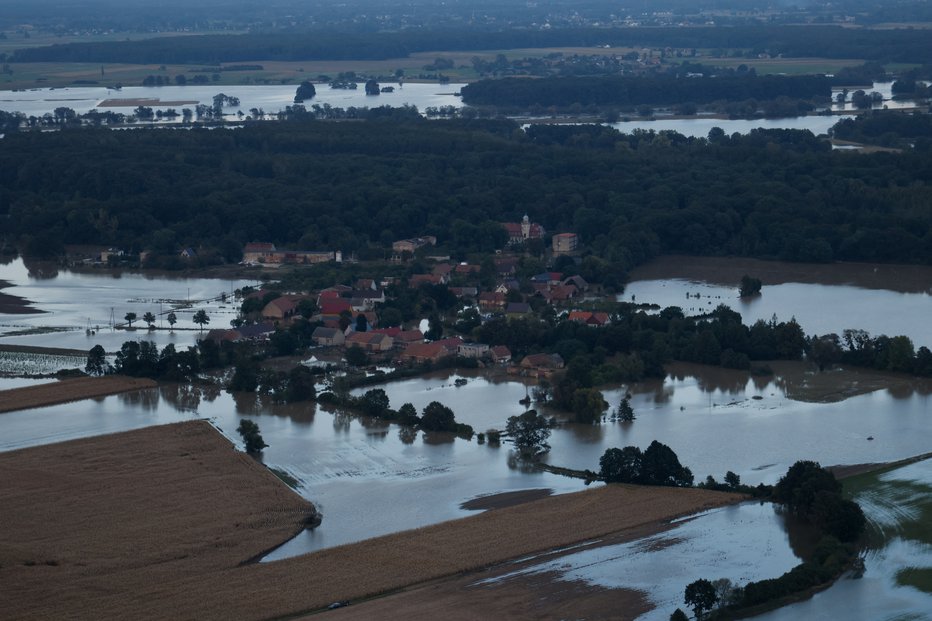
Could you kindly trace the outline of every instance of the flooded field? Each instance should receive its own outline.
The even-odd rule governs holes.
[[[0,266],[0,280],[10,283],[2,292],[25,299],[36,314],[0,314],[0,344],[66,348],[86,351],[98,343],[109,352],[117,351],[124,341],[138,339],[152,340],[161,347],[170,343],[180,346],[193,345],[200,334],[199,327],[191,321],[196,310],[205,309],[211,321],[205,328],[228,327],[230,320],[236,317],[236,306],[231,297],[227,303],[217,298],[224,294],[231,296],[234,289],[249,285],[256,285],[255,281],[184,278],[104,271],[89,273],[81,273],[57,269],[43,264],[27,266],[21,258]],[[137,314],[132,330],[112,330],[111,323],[123,324],[128,311]],[[148,311],[157,316],[155,326],[160,329],[149,331],[141,318]],[[173,309],[176,314],[177,322],[172,333],[164,316]]]
[[[684,608],[683,593],[686,585],[701,578],[713,580],[727,579],[736,585],[780,575],[800,563],[802,558],[792,545],[799,536],[791,537],[785,520],[770,503],[745,503],[711,511],[680,523],[671,530],[632,542],[614,545],[599,545],[537,564],[501,577],[478,582],[476,586],[485,586],[529,575],[548,574],[563,582],[582,582],[592,586],[611,589],[632,589],[645,593],[654,609],[639,617],[644,620],[666,620],[676,608]]]
[[[683,257],[666,257],[632,272],[632,280],[618,300],[657,304],[661,307],[678,306],[689,316],[709,312],[722,303],[742,314],[744,323],[752,323],[760,319],[769,321],[774,314],[782,321],[795,317],[807,334],[841,333],[849,328],[866,330],[873,335],[907,335],[917,346],[932,347],[932,325],[925,319],[932,315],[932,267],[855,264],[796,264],[747,260]],[[762,279],[762,295],[747,299],[738,298],[738,284],[743,273]]]
[[[219,390],[168,385],[161,388],[33,410],[0,414],[0,451],[196,418],[208,418],[235,443],[241,444],[235,430],[242,417],[256,421],[268,446],[262,460],[298,480],[297,490],[320,508],[325,520],[319,529],[302,535],[280,554],[285,556],[469,515],[461,504],[479,496],[539,488],[559,493],[583,489],[583,481],[540,472],[516,461],[508,443],[494,447],[441,434],[425,434],[375,420],[328,412],[309,404],[276,406],[251,395],[232,396]],[[598,459],[607,448],[634,445],[644,447],[656,439],[672,447],[700,481],[709,473],[720,479],[728,469],[738,473],[745,483],[775,482],[796,459],[814,459],[826,464],[879,462],[900,459],[927,451],[929,393],[893,394],[880,390],[831,404],[794,401],[781,386],[781,379],[762,380],[737,373],[723,378],[714,373],[706,377],[699,366],[687,374],[681,371],[665,380],[629,386],[637,419],[632,423],[607,423],[591,426],[567,424],[554,430],[547,462],[577,469],[598,469]],[[503,428],[508,416],[520,413],[525,387],[517,383],[494,384],[481,377],[467,377],[467,386],[455,388],[456,373],[383,385],[395,408],[408,401],[420,407],[435,399],[454,409],[457,419],[482,430],[492,426]],[[613,406],[622,393],[605,392]]]
[[[862,507],[874,532],[871,544],[866,554],[864,576],[857,579],[847,577],[811,599],[756,617],[762,621],[794,621],[798,619],[833,621],[840,618],[840,611],[844,611],[844,618],[854,621],[897,620],[932,620],[932,468],[932,461],[926,460],[883,473],[861,476],[845,483],[846,490]]]

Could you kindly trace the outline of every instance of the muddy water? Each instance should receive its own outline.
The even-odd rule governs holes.
[[[87,350],[99,343],[108,351],[117,351],[125,340],[142,339],[154,341],[161,347],[169,343],[179,346],[193,345],[201,334],[192,320],[196,310],[204,309],[211,319],[206,328],[229,327],[231,319],[236,317],[235,302],[201,302],[182,308],[185,302],[214,298],[246,285],[255,285],[254,281],[170,277],[116,272],[80,273],[61,270],[42,264],[25,264],[21,258],[0,266],[0,279],[11,283],[3,292],[30,300],[32,307],[44,312],[37,314],[0,314],[0,342],[7,344],[66,348]],[[174,308],[177,316],[175,331],[170,333],[164,314],[160,316],[155,325],[164,329],[149,332],[141,318],[147,311],[157,315],[162,311],[166,314]],[[110,330],[111,317],[121,325],[127,312],[135,312],[139,319],[133,323],[137,330]],[[86,334],[88,328],[95,331],[94,335]]]
[[[682,600],[685,585],[701,578],[712,579],[725,578],[736,584],[778,576],[800,563],[800,558],[792,547],[792,537],[784,520],[771,504],[747,503],[712,511],[682,522],[672,530],[629,543],[596,547],[569,554],[493,580],[479,582],[477,586],[530,574],[548,573],[568,582],[581,581],[594,586],[617,589],[635,589],[644,593],[655,608],[638,618],[646,620],[666,620],[676,608],[685,608]]]
[[[794,621],[798,619],[833,621],[842,617],[854,621],[872,621],[880,619],[932,619],[932,594],[904,584],[900,572],[910,568],[932,570],[932,537],[930,519],[932,515],[932,461],[927,460],[882,474],[856,478],[851,485],[854,499],[860,504],[875,532],[873,544],[866,553],[864,575],[857,579],[847,576],[825,591],[808,600],[756,617],[763,621]]]
[[[256,420],[269,447],[264,451],[264,461],[301,481],[297,491],[317,504],[325,515],[322,527],[299,538],[286,552],[290,555],[472,514],[459,505],[477,496],[528,489],[553,489],[555,494],[584,489],[581,481],[533,471],[516,462],[507,444],[496,448],[443,435],[408,432],[397,426],[325,411],[310,404],[286,406],[268,404],[253,396],[234,397],[219,391],[166,385],[160,389],[0,415],[0,451],[196,418],[207,418],[239,446],[236,427],[243,416]],[[634,444],[645,448],[654,438],[671,446],[701,481],[709,473],[720,479],[728,469],[738,473],[746,483],[773,482],[797,459],[816,459],[824,464],[877,462],[898,459],[928,451],[930,397],[916,392],[893,395],[883,390],[835,403],[804,403],[788,398],[779,380],[750,379],[747,375],[711,373],[705,377],[700,368],[657,382],[631,386],[637,421],[586,426],[568,424],[553,431],[548,462],[564,467],[597,469],[599,456],[608,448]],[[454,387],[455,373],[385,385],[393,408],[410,401],[420,407],[435,399],[453,408],[458,419],[477,428],[503,427],[507,417],[523,411],[517,401],[524,396],[524,386],[517,383],[496,384],[470,376],[465,387]],[[620,390],[605,393],[613,406],[620,397]]]
[[[932,347],[932,324],[926,319],[932,315],[932,268],[920,266],[900,266],[857,264],[808,265],[748,260],[683,257],[667,257],[632,272],[632,281],[618,300],[657,304],[661,307],[678,306],[688,315],[706,313],[723,304],[740,313],[746,324],[762,319],[768,322],[774,314],[783,321],[795,317],[807,334],[841,333],[848,328],[863,329],[874,335],[905,335],[911,338],[916,346]],[[738,298],[738,282],[744,273],[763,280],[762,295],[747,299]]]

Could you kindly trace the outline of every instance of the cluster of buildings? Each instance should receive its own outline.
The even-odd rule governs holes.
[[[261,264],[271,265],[280,264],[311,264],[324,263],[332,261],[342,262],[342,252],[325,250],[278,250],[274,244],[263,242],[250,242],[245,245],[243,253],[243,263],[248,265]]]

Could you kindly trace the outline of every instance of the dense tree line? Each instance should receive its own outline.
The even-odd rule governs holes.
[[[861,30],[832,26],[778,26],[750,25],[726,28],[712,27],[675,28],[562,28],[546,30],[537,29],[427,28],[388,32],[321,30],[290,32],[182,36],[129,41],[78,43],[18,49],[8,56],[7,62],[125,62],[139,64],[210,64],[256,60],[336,60],[401,58],[417,52],[439,50],[462,50],[540,48],[559,46],[590,47],[594,46],[633,47],[654,46],[686,49],[705,48],[745,51],[750,58],[765,54],[795,57],[859,58],[878,61],[916,63],[928,62],[932,56],[932,42],[922,29]]]
[[[876,110],[863,114],[856,118],[842,120],[832,128],[832,133],[835,138],[857,142],[896,148],[908,148],[927,153],[932,151],[932,115],[919,113],[915,114],[906,114],[889,111]]]
[[[779,97],[788,97],[798,99],[829,98],[831,94],[831,81],[823,76],[786,76],[745,74],[740,76],[704,77],[679,77],[667,75],[604,77],[551,77],[532,80],[516,78],[477,81],[461,88],[464,103],[472,105],[487,105],[528,107],[536,105],[565,107],[574,104],[603,106],[670,105],[688,102],[703,104],[721,100],[773,100]]]
[[[122,131],[88,128],[46,133],[7,134],[0,157],[0,212],[6,232],[40,252],[52,253],[64,243],[94,243],[171,255],[186,247],[228,249],[251,240],[267,240],[284,247],[338,249],[383,258],[393,239],[430,234],[457,259],[485,249],[501,221],[518,221],[526,212],[551,231],[576,231],[586,250],[597,257],[602,271],[617,274],[660,253],[723,254],[810,261],[850,260],[932,262],[932,213],[915,207],[931,201],[932,160],[918,153],[860,155],[834,152],[806,131],[762,130],[743,136],[713,131],[707,139],[690,139],[674,133],[636,132],[627,136],[602,126],[532,127],[525,133],[513,122],[473,120],[427,121],[414,119],[350,123],[294,122],[250,126],[232,131]]]

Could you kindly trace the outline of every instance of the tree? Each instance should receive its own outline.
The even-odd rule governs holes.
[[[675,452],[668,446],[654,440],[643,453],[641,484],[686,487],[693,486],[693,475],[689,469],[681,465]]]
[[[670,616],[670,621],[688,621],[688,616],[681,609],[677,608]]]
[[[630,404],[630,400],[628,396],[625,396],[621,401],[614,412],[612,417],[616,420],[619,420],[623,422],[630,422],[636,419],[633,409]]]
[[[600,459],[600,475],[605,482],[638,483],[641,478],[643,455],[640,449],[634,446],[628,446],[622,449],[615,448],[607,449]]]
[[[419,419],[416,408],[410,403],[405,403],[398,409],[398,420],[400,424],[413,426],[419,424]]]
[[[371,389],[364,394],[357,402],[361,410],[368,416],[379,418],[384,417],[390,406],[390,402],[389,398],[383,389]]]
[[[209,323],[210,319],[205,310],[201,309],[194,313],[193,322],[199,325],[202,332],[204,327],[204,326]]]
[[[759,294],[762,287],[762,283],[760,279],[749,277],[751,276],[745,274],[741,279],[739,290],[739,296],[743,298],[753,296]]]
[[[509,417],[506,426],[506,432],[517,449],[523,454],[535,454],[547,451],[550,447],[547,441],[551,433],[550,425],[547,419],[535,410],[530,410],[520,415]]]
[[[374,79],[369,79],[365,84],[365,91],[366,95],[380,95],[380,87],[378,82]]]
[[[147,323],[150,330],[154,328],[154,324],[156,320],[155,315],[151,312],[147,311],[143,316],[143,320]]]
[[[250,419],[242,419],[236,431],[241,435],[244,442],[246,452],[250,454],[260,454],[262,450],[268,446],[264,441],[260,433],[258,425]]]
[[[367,319],[365,315],[361,313],[359,313],[356,318],[355,324],[355,328],[357,332],[367,332],[368,323]]]
[[[133,312],[129,312],[125,314],[124,319],[128,323],[130,328],[132,328],[132,324],[137,318],[137,314]]]
[[[316,395],[315,379],[313,374],[309,368],[303,365],[298,365],[288,373],[287,386],[285,393],[285,400],[290,403],[311,400],[315,399]]]
[[[422,413],[420,424],[421,428],[427,431],[441,431],[452,432],[456,430],[455,415],[451,409],[436,401],[433,401],[425,407]]]
[[[701,619],[705,611],[711,610],[717,600],[717,594],[715,588],[710,581],[703,579],[699,579],[686,586],[685,591],[684,600],[687,605],[692,607],[697,619]]]
[[[85,372],[90,375],[100,376],[106,373],[108,366],[106,362],[106,353],[104,349],[101,345],[97,344],[89,350],[85,368]]]
[[[727,471],[724,478],[724,482],[732,489],[737,489],[740,485],[740,476],[732,471]]]
[[[368,357],[364,349],[358,345],[354,344],[345,350],[345,356],[347,363],[353,366],[361,366],[366,364],[368,360]]]
[[[580,423],[592,423],[598,421],[608,406],[608,404],[604,399],[600,390],[589,388],[582,388],[575,391],[572,398],[572,411],[574,412],[576,421]]]
[[[177,321],[177,316],[174,311],[168,313],[166,318],[170,326],[170,331],[173,332],[173,327]]]
[[[294,103],[302,103],[307,100],[314,98],[316,95],[316,88],[312,82],[305,80],[300,83],[296,91],[294,99]],[[257,118],[258,114],[254,114],[253,117]]]

